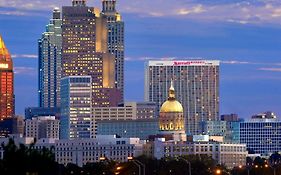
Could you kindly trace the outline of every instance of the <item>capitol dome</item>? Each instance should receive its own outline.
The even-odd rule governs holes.
[[[184,117],[183,108],[180,102],[177,101],[175,97],[175,90],[173,86],[173,82],[171,82],[171,86],[169,90],[169,93],[167,101],[165,101],[162,105],[160,109],[159,123],[159,127],[160,131],[167,133],[175,134],[175,132],[179,132],[183,134],[181,135],[184,135],[185,128],[184,124],[185,125]]]
[[[175,98],[175,90],[172,83],[171,82],[171,86],[169,90],[169,95],[168,100],[163,103],[160,109],[160,113],[161,113],[165,112],[163,113],[176,112],[181,113],[183,112],[183,108],[180,102],[178,102]]]

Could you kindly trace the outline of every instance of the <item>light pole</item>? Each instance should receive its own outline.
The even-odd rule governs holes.
[[[134,164],[138,166],[139,171],[139,175],[141,175],[141,165],[143,168],[143,175],[145,175],[145,164],[144,164],[138,160],[134,159],[132,158],[134,157],[128,157],[128,160],[133,162]]]
[[[189,175],[191,175],[191,165],[190,161],[187,160],[181,157],[178,158],[180,159],[187,163],[188,165],[188,171]]]

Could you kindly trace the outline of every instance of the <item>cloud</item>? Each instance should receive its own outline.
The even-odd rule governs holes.
[[[16,54],[12,55],[12,58],[30,58],[35,59],[33,58],[37,59],[38,57],[38,55],[28,54]]]
[[[22,75],[35,76],[33,75],[37,76],[37,70],[33,67],[14,67],[14,73],[17,74]]]
[[[129,14],[136,14],[142,17],[162,17],[183,18],[200,21],[211,22],[229,22],[241,24],[265,24],[272,23],[281,25],[281,21],[279,18],[281,15],[281,0],[210,0],[179,0],[175,1],[167,0],[143,0],[139,1],[125,0],[119,0],[117,7],[122,14],[126,13]],[[55,7],[60,7],[63,5],[71,5],[71,0],[63,0],[59,1],[55,0],[8,0],[10,1],[0,0],[0,14],[13,15],[28,15],[37,11],[42,11],[50,12]],[[89,6],[101,7],[101,1],[95,1],[97,2],[88,1]],[[12,8],[15,10],[6,12],[2,10],[6,8]],[[36,13],[36,15],[40,15],[42,13]]]
[[[26,16],[26,13],[24,12],[13,10],[9,11],[0,11],[0,15],[4,15],[11,16],[9,15],[16,16]]]
[[[281,68],[278,68],[269,67],[265,68],[259,68],[258,70],[264,71],[277,72],[281,72]]]
[[[255,64],[257,63],[253,63],[246,61],[237,61],[233,60],[231,61],[221,61],[221,63],[226,64]]]

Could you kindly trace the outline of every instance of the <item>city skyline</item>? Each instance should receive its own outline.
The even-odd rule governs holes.
[[[221,113],[236,113],[240,114],[244,117],[267,110],[272,110],[279,114],[280,98],[279,82],[280,70],[278,65],[280,56],[280,45],[279,36],[273,37],[278,33],[279,25],[273,22],[266,25],[263,21],[258,24],[251,24],[225,23],[221,21],[217,24],[207,23],[200,20],[196,21],[189,19],[181,19],[177,17],[167,16],[155,17],[147,21],[148,17],[143,16],[127,11],[124,15],[124,21],[128,22],[127,47],[127,51],[126,74],[125,78],[126,84],[125,99],[132,101],[133,100],[142,101],[143,97],[143,82],[144,73],[143,58],[170,58],[175,57],[179,59],[191,57],[202,57],[205,59],[219,59],[222,61],[221,72],[222,77],[221,84],[221,98],[222,108]],[[29,106],[36,106],[37,95],[35,90],[37,86],[34,80],[35,69],[37,59],[23,59],[28,57],[35,57],[36,53],[36,41],[34,36],[38,37],[43,30],[43,26],[47,24],[52,8],[47,12],[43,10],[44,13],[34,17],[35,21],[35,27],[24,36],[16,29],[11,30],[15,24],[8,24],[0,30],[13,55],[16,66],[15,70],[16,76],[16,89],[17,113],[23,114],[23,108]],[[167,35],[168,31],[164,30],[169,23],[164,19],[172,19],[172,25],[181,21],[186,21],[185,24],[179,24],[179,27],[175,27],[176,34]],[[167,49],[168,45],[162,42],[164,33],[170,41],[172,50]],[[16,18],[12,15],[4,15],[1,13],[0,19],[6,20]],[[125,11],[123,6],[125,1],[121,1],[118,5],[121,13]],[[16,16],[20,19],[29,20],[27,16]],[[25,93],[20,93],[20,89],[26,89]],[[22,25],[25,29],[23,22],[19,22],[18,25]],[[187,31],[181,32],[182,26]],[[214,25],[218,25],[222,28],[219,29]],[[143,13],[147,15],[147,8]],[[19,76],[18,72],[25,72]],[[164,28],[159,31],[159,26]],[[22,59],[16,58],[16,56],[24,58]],[[69,2],[63,1],[64,5]],[[210,30],[206,30],[209,25]],[[256,4],[250,7],[256,7]],[[28,86],[25,82],[29,82]],[[244,37],[247,42],[244,42]]]

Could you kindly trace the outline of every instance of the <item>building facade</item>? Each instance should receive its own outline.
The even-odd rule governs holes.
[[[103,8],[102,9],[102,15],[106,17],[107,21],[108,39],[108,51],[114,55],[115,57],[115,73],[116,87],[120,90],[121,94],[121,99],[120,103],[124,101],[124,46],[125,48],[124,39],[124,23],[122,20],[121,16],[116,10],[116,0],[103,0],[102,3]]]
[[[207,135],[214,136],[225,136],[226,134],[227,129],[226,125],[226,121],[206,121],[202,122],[202,133]]]
[[[136,109],[136,118],[139,119],[148,119],[157,118],[158,116],[156,114],[156,104],[153,102],[127,102],[123,105],[127,107],[129,107],[130,106]]]
[[[148,140],[150,135],[157,135],[159,131],[159,124],[158,119],[139,119],[135,120],[105,120],[97,121],[97,135],[117,135],[123,138],[139,138],[142,140]]]
[[[0,121],[0,137],[7,137],[11,134],[19,134],[23,135],[24,133],[24,121],[23,117],[19,116],[15,116],[11,118],[6,118]]]
[[[265,118],[263,117],[267,115],[257,115],[262,117],[261,118],[257,117],[255,115],[250,121],[242,122],[240,124],[239,130],[240,136],[239,134],[240,143],[243,143],[247,145],[247,150],[248,148],[249,153],[252,153],[264,155],[271,155],[272,153],[279,152],[281,149],[281,122],[275,117],[276,118],[269,117],[271,118]]]
[[[102,121],[121,120],[136,120],[137,118],[136,113],[136,108],[130,105],[125,105],[122,107],[93,107],[92,109],[91,128],[91,137],[93,138],[96,136],[97,132],[97,122]]]
[[[32,137],[38,140],[42,138],[48,138],[55,139],[59,139],[59,120],[54,116],[47,116],[49,117],[43,116],[39,117],[41,116],[30,119],[26,119],[25,122],[25,137]]]
[[[167,98],[167,93],[171,79],[174,81],[174,87],[177,93],[176,97],[183,106],[184,111],[186,132],[189,134],[200,134],[200,123],[203,121],[213,120],[214,121],[219,120],[219,61],[197,60],[174,60],[170,61],[148,61],[146,65],[145,74],[145,100],[148,101],[155,102],[157,106],[157,111],[159,111],[161,105]]]
[[[236,143],[240,143],[240,123],[245,121],[244,120],[244,119],[239,118],[237,114],[223,114],[225,115],[221,115],[221,120],[226,122],[226,126],[225,141],[227,142]]]
[[[13,117],[15,112],[15,107],[14,88],[14,79],[13,64],[10,53],[6,47],[2,38],[2,36],[0,36],[0,121],[9,118]]]
[[[60,106],[60,89],[61,69],[61,65],[62,43],[62,30],[61,26],[62,24],[61,13],[59,9],[55,8],[53,12],[53,16],[49,23],[46,27],[46,31],[42,35],[38,42],[39,46],[39,52],[38,56],[39,60],[39,90],[38,88],[39,96],[39,107],[51,108]]]
[[[73,76],[91,76],[92,80],[92,105],[98,107],[105,106],[117,106],[120,101],[120,91],[115,86],[115,59],[113,55],[108,52],[108,46],[107,42],[108,36],[107,23],[107,19],[101,15],[97,8],[86,6],[86,1],[82,0],[74,0],[71,6],[63,6],[62,11],[62,77]]]
[[[237,167],[240,165],[245,165],[246,163],[246,158],[248,153],[246,149],[246,145],[244,144],[232,144],[213,142],[180,142],[168,141],[156,140],[154,143],[154,157],[158,159],[160,159],[166,157],[175,157],[187,155],[207,155],[212,157],[219,164],[223,164],[227,166],[229,168]]]
[[[90,138],[91,132],[91,119],[92,113],[91,115],[92,101],[92,81],[91,76],[71,76],[62,78],[61,83],[61,115],[60,122],[61,133],[60,138],[66,139],[85,138]]]
[[[70,163],[75,164],[81,167],[87,163],[97,162],[101,161],[101,158],[111,160],[118,162],[124,162],[128,161],[128,157],[136,157],[142,155],[144,143],[137,138],[118,138],[115,136],[101,136],[94,139],[78,139],[70,140],[64,139],[60,140],[52,139],[41,139],[37,140],[34,146],[34,149],[40,149],[45,148],[49,149],[54,148],[55,160],[60,164],[66,165]],[[27,138],[15,137],[14,140],[16,145],[23,144],[27,146],[34,143],[34,138]],[[9,143],[9,138],[0,138],[0,143],[5,145]],[[2,147],[0,147],[0,159],[3,159],[3,153],[4,151]]]
[[[108,132],[108,133],[117,134],[112,131],[119,131],[120,127],[124,126],[124,127],[136,125],[142,123],[135,120],[154,119],[155,111],[155,107],[154,103],[138,102],[126,102],[125,104],[121,104],[117,107],[94,107],[92,108],[91,129],[92,127],[91,132],[92,132],[91,137],[93,138],[98,134],[102,134],[100,133],[98,133],[98,126],[100,123],[107,122],[103,126],[108,126],[112,124],[114,124],[110,122],[116,121],[116,127],[118,128],[110,128],[113,130],[106,130],[108,131],[103,130],[102,133]],[[104,135],[112,135],[110,134],[103,134]]]
[[[42,116],[56,116],[58,119],[60,115],[60,108],[53,108],[37,107],[27,107],[29,108],[25,108],[25,119],[31,119],[35,117]]]

